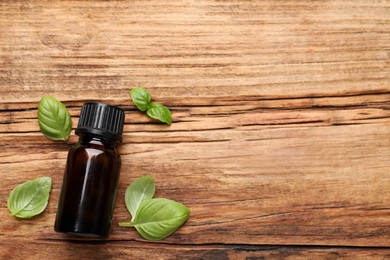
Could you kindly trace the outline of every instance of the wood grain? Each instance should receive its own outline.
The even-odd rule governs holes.
[[[42,259],[42,257],[51,258],[55,257],[60,259],[65,256],[69,259],[79,259],[82,252],[84,256],[93,256],[93,259],[116,259],[125,258],[129,256],[139,259],[211,259],[215,260],[232,259],[309,259],[337,259],[341,258],[362,259],[382,259],[390,257],[390,249],[380,249],[372,250],[365,248],[338,248],[316,247],[312,248],[300,247],[271,246],[215,245],[204,245],[200,246],[190,245],[159,245],[146,243],[115,241],[105,242],[78,242],[72,241],[65,243],[61,241],[34,241],[18,238],[13,238],[3,243],[6,247],[4,255],[7,259],[14,258]],[[19,243],[25,243],[24,251],[19,249]],[[45,250],[41,250],[44,245]]]
[[[16,258],[138,258],[259,259],[268,258],[304,259],[333,258],[367,259],[390,258],[390,76],[390,1],[341,1],[337,0],[319,1],[174,0],[168,1],[1,1],[0,7],[0,176],[2,183],[0,194],[0,258]],[[40,132],[37,122],[37,105],[42,95],[54,95],[69,108],[75,127],[82,104],[93,99],[122,107],[127,112],[123,143],[120,149],[123,163],[111,235],[108,241],[81,241],[52,231],[69,144],[47,140]],[[191,218],[179,231],[161,242],[145,242],[134,230],[118,227],[117,222],[129,220],[123,198],[127,184],[144,173],[155,176],[158,197],[166,197],[182,202],[191,208]],[[30,220],[18,220],[8,216],[6,201],[10,192],[17,184],[39,176],[50,176],[54,180],[49,206],[43,214]],[[172,108],[174,123],[170,127],[159,124],[138,111],[127,96],[130,87],[148,87],[154,98]],[[73,134],[70,143],[78,139]]]

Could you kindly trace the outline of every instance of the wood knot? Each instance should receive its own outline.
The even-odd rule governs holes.
[[[52,48],[56,48],[62,50],[77,50],[90,43],[94,35],[94,28],[93,24],[89,21],[80,17],[63,20],[55,19],[54,18],[47,21],[46,26],[40,29],[39,37],[42,43],[47,46]]]

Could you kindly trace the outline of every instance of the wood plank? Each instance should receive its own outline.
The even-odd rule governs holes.
[[[234,259],[333,259],[386,259],[390,258],[390,249],[354,248],[310,247],[256,246],[234,245],[207,245],[197,246],[191,245],[173,246],[169,244],[162,244],[133,242],[111,241],[110,243],[100,242],[85,242],[72,241],[64,245],[62,241],[50,240],[33,240],[21,238],[14,238],[10,240],[5,240],[0,237],[0,241],[3,245],[0,249],[0,256],[4,259],[21,259],[25,258],[32,259],[52,258],[61,259],[114,259],[128,257],[139,259],[211,259],[215,260]]]
[[[300,123],[295,126],[269,127],[265,125],[254,125],[214,131],[209,130],[178,132],[138,132],[126,134],[121,149],[123,165],[114,220],[114,231],[112,239],[128,240],[139,239],[135,232],[117,227],[115,223],[129,219],[123,201],[125,188],[135,177],[148,173],[155,176],[157,183],[157,196],[166,196],[186,203],[192,210],[192,217],[185,227],[168,241],[198,244],[208,243],[279,244],[323,244],[363,246],[388,246],[389,236],[388,218],[390,210],[388,204],[390,194],[387,188],[390,180],[387,172],[390,153],[387,139],[390,129],[387,118],[385,123],[310,127]],[[67,144],[50,142],[38,133],[28,135],[14,134],[0,140],[0,147],[7,147],[8,154],[4,154],[0,159],[5,190],[9,192],[18,182],[44,174],[52,177],[54,182],[51,203],[42,220],[21,222],[8,217],[0,226],[10,235],[15,236],[20,233],[51,238],[61,236],[53,233],[52,228],[67,150]],[[7,211],[4,204],[1,210],[5,216]],[[0,197],[5,202],[8,192]],[[9,143],[16,143],[10,148]]]
[[[390,9],[387,1],[378,1],[373,4],[368,0],[350,1],[303,1],[298,4],[294,1],[272,1],[268,3],[248,1],[186,1],[176,0],[165,4],[167,9],[161,11],[161,3],[144,2],[77,2],[64,3],[60,1],[8,2],[1,4],[0,24],[3,40],[0,44],[2,66],[0,82],[1,100],[15,102],[36,101],[41,95],[52,94],[63,100],[88,99],[95,97],[120,99],[127,94],[129,86],[150,86],[159,98],[218,97],[227,95],[276,96],[290,97],[295,96],[330,95],[346,93],[388,91],[388,43],[390,39],[388,14]],[[34,95],[29,95],[28,91],[34,91]]]

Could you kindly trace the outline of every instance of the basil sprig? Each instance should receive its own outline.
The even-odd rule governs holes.
[[[172,234],[187,220],[190,214],[190,210],[182,204],[165,198],[156,198],[143,201],[140,206],[133,222],[125,222],[119,223],[120,226],[127,227],[135,227],[139,234],[144,238],[150,240],[160,240]]]
[[[161,104],[151,102],[152,98],[149,92],[144,88],[132,88],[130,92],[130,96],[132,100],[139,110],[144,112],[145,111],[150,118],[156,119],[169,125],[173,124],[172,123],[172,118],[171,111],[165,106]]]
[[[132,88],[130,92],[131,99],[140,111],[145,111],[149,108],[149,104],[150,104],[152,99],[150,94],[146,89],[142,88]]]
[[[48,138],[52,140],[62,140],[66,141],[69,137],[72,127],[72,123],[70,115],[66,107],[58,100],[51,96],[44,96],[41,100],[39,104],[38,111],[38,121],[41,132]]]
[[[135,227],[139,234],[144,238],[148,240],[160,240],[165,238],[175,232],[190,216],[190,210],[184,205],[175,201],[163,198],[156,198],[152,199],[155,190],[153,178],[150,176],[143,176],[134,181],[126,190],[125,198],[126,206],[133,217],[131,222],[123,222],[119,223],[119,226],[126,227]],[[134,208],[129,205],[139,205],[134,215]]]
[[[36,179],[31,180],[19,185],[12,190],[8,199],[7,205],[11,215],[20,218],[30,218],[39,214],[43,212],[47,205],[50,194],[52,181],[50,177],[41,177]]]
[[[128,210],[132,216],[132,221],[134,221],[136,214],[137,211],[140,205],[144,200],[151,199],[154,195],[155,191],[155,187],[154,180],[152,176],[142,176],[134,181],[126,190],[125,196],[125,200],[126,206]]]
[[[158,103],[151,103],[147,111],[147,115],[152,118],[159,120],[169,125],[173,124],[172,123],[172,118],[171,113],[169,109],[163,105]]]

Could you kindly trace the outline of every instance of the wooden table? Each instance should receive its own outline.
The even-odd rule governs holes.
[[[192,259],[335,258],[344,257],[352,259],[390,258],[390,1],[350,0],[308,1],[177,0],[169,1],[4,1],[0,3],[0,259],[101,259],[114,258],[137,259]],[[37,122],[37,104],[43,95],[54,95],[69,108],[75,128],[82,103],[93,100],[118,105],[127,111],[121,150],[123,164],[113,220],[113,231],[108,241],[83,241],[52,231],[69,143],[78,140],[74,133],[68,143],[50,141],[41,134]],[[117,222],[128,221],[130,217],[124,205],[124,191],[133,179],[146,174],[155,176],[158,197],[166,197],[185,203],[191,210],[191,218],[177,233],[159,242],[144,241],[133,229],[119,227]],[[53,184],[49,205],[43,214],[28,221],[9,217],[6,202],[10,191],[19,183],[41,176],[51,176]],[[128,95],[130,87],[146,87],[157,101],[166,104],[173,112],[174,123],[169,127],[149,119],[135,108]]]

